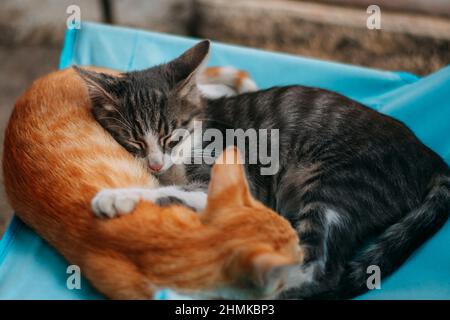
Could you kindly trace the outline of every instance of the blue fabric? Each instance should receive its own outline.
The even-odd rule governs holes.
[[[213,43],[210,65],[232,65],[249,71],[261,88],[275,85],[298,84],[321,87],[339,92],[405,122],[419,136],[422,141],[450,162],[450,104],[450,66],[423,78],[400,72],[389,72],[239,47]],[[0,299],[89,299],[102,298],[84,279],[81,284],[82,290],[69,290],[66,286],[68,263],[38,236],[15,217],[0,244]],[[123,70],[141,69],[170,60],[178,55],[196,41],[191,39],[136,30],[84,23],[80,30],[68,30],[61,58],[61,68],[74,64],[103,66]],[[382,289],[368,292],[357,299],[450,299],[450,221],[431,239],[418,249],[406,263],[390,277],[382,280]],[[161,291],[158,296],[162,299],[173,296],[167,291]]]

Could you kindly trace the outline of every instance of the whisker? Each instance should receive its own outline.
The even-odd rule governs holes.
[[[127,122],[127,123],[124,122],[119,119],[118,119],[114,117],[100,117],[99,120],[113,120],[117,122],[126,128],[130,130],[132,129],[131,126],[131,124]]]

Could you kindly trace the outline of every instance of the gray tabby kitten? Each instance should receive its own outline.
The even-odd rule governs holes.
[[[402,123],[336,93],[321,89],[298,86],[280,87],[213,100],[205,99],[199,92],[195,83],[196,77],[209,52],[209,42],[203,41],[169,63],[136,72],[124,73],[121,78],[80,70],[80,74],[88,83],[93,105],[93,114],[102,126],[111,133],[118,142],[137,157],[146,157],[151,165],[155,152],[167,152],[178,145],[172,134],[177,127],[192,130],[193,119],[203,119],[203,128],[215,128],[224,133],[226,129],[280,129],[280,169],[275,175],[265,176],[260,175],[261,164],[246,164],[247,176],[253,195],[288,219],[298,232],[305,259],[298,267],[297,276],[289,281],[291,288],[282,294],[281,298],[349,298],[366,290],[367,266],[378,265],[383,277],[391,273],[420,245],[447,221],[450,211],[450,170],[444,161],[424,144]],[[188,192],[185,187],[170,186],[152,190],[139,190],[148,199],[163,202],[179,201],[200,211],[204,205],[204,191]],[[187,166],[186,179],[206,185],[209,179],[210,165]],[[109,201],[110,197],[99,195],[94,201]]]

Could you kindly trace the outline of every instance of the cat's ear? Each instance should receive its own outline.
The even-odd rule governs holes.
[[[269,294],[274,293],[282,288],[284,288],[288,281],[288,278],[296,272],[298,267],[296,262],[289,258],[281,254],[274,252],[267,253],[262,253],[258,255],[254,255],[251,263],[250,278],[255,288],[261,291]]]
[[[210,40],[203,40],[192,47],[186,51],[181,55],[177,58],[169,63],[169,65],[172,69],[174,79],[177,84],[183,84],[185,85],[191,82],[196,81],[196,76],[202,72],[206,65],[208,58],[210,46]]]
[[[185,52],[179,57],[172,61],[168,64],[174,79],[174,84],[173,91],[177,98],[189,101],[195,106],[201,106],[201,95],[199,90],[197,87],[198,77],[203,71],[206,66],[209,52],[210,44],[209,40],[204,40]]]
[[[112,108],[117,103],[116,99],[111,92],[112,85],[117,81],[117,77],[101,73],[96,72],[75,66],[72,67],[77,73],[85,82],[88,88],[89,95],[93,103],[94,108],[103,108],[107,111]]]
[[[245,176],[245,172],[242,164],[243,162],[239,152],[236,147],[227,147],[217,159],[211,171],[211,177],[208,192],[208,205],[221,205],[232,206],[232,205],[241,206],[249,204],[253,202],[253,199],[250,194],[248,184]]]

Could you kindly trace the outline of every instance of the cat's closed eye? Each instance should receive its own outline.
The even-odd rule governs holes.
[[[139,150],[145,150],[145,143],[141,141],[137,141],[133,140],[133,141],[128,140],[128,144]]]

